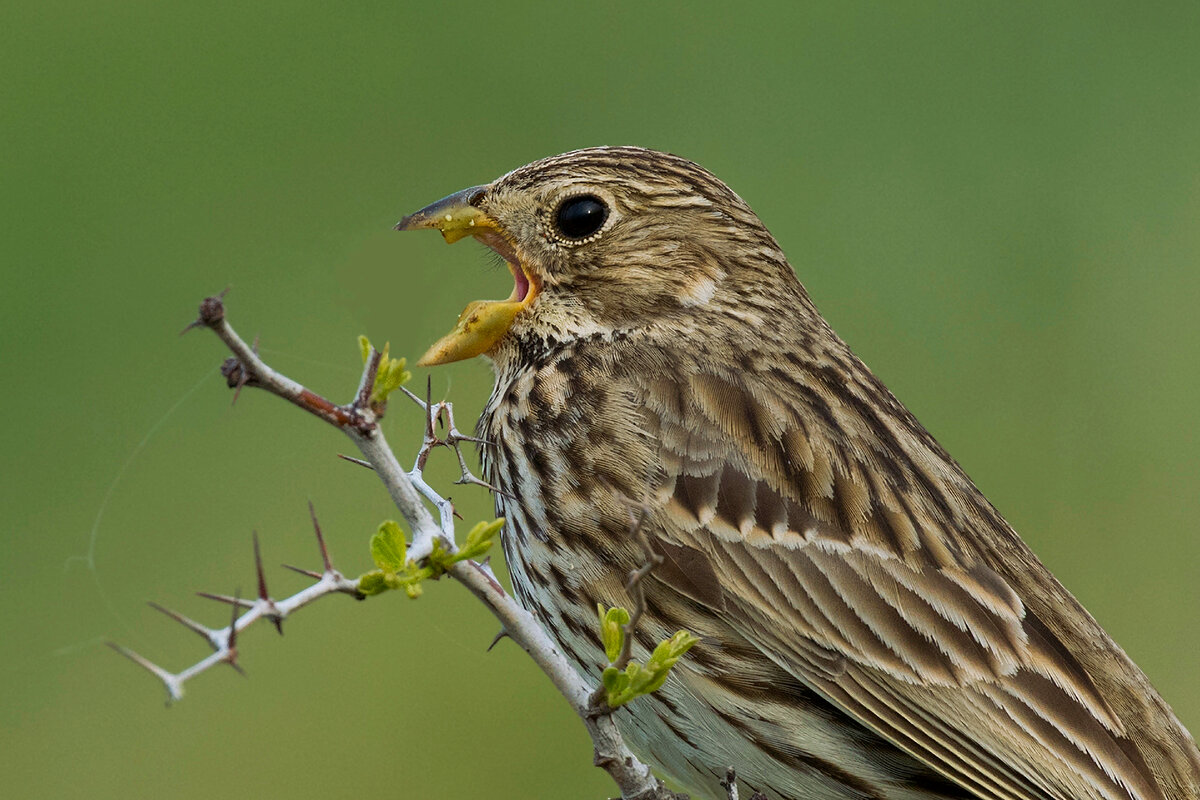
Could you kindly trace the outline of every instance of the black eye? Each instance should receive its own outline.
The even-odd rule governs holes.
[[[565,237],[573,239],[585,238],[597,232],[603,226],[608,214],[608,209],[600,199],[592,195],[583,195],[570,198],[559,207],[556,216],[556,223],[559,230]]]

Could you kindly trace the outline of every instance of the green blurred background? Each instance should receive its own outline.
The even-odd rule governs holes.
[[[594,144],[640,144],[678,152],[707,166],[747,199],[774,232],[828,319],[958,459],[1049,565],[1141,665],[1187,724],[1200,730],[1200,537],[1200,443],[1195,424],[1200,375],[1200,4],[906,4],[693,3],[515,4],[45,2],[6,4],[0,12],[0,200],[3,225],[4,522],[0,548],[0,771],[6,797],[315,797],[341,793],[429,798],[606,797],[612,790],[566,706],[511,642],[483,652],[497,625],[456,585],[434,584],[417,603],[391,595],[360,605],[335,597],[299,614],[281,640],[264,627],[244,637],[245,681],[227,669],[197,678],[185,701],[167,711],[151,678],[101,645],[110,636],[177,669],[206,653],[203,643],[143,605],[150,598],[215,624],[226,614],[191,592],[251,590],[250,530],[258,529],[268,561],[317,565],[304,504],[313,500],[342,569],[365,570],[369,532],[394,511],[372,475],[333,457],[349,443],[281,402],[247,391],[235,408],[214,371],[224,350],[204,331],[177,337],[201,298],[230,284],[230,318],[277,367],[336,399],[348,399],[358,374],[357,333],[414,356],[447,329],[467,299],[506,296],[511,281],[479,247],[389,231],[401,214],[539,157]],[[434,370],[433,386],[472,421],[491,382],[479,361]],[[418,416],[398,405],[386,426],[400,453],[416,452]],[[454,491],[468,521],[489,515],[482,491]],[[273,589],[290,593],[302,582],[274,568]],[[449,460],[440,454],[434,478],[448,484]]]

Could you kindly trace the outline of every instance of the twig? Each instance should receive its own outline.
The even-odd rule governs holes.
[[[431,386],[427,383],[426,400],[422,399],[404,387],[399,388],[405,395],[425,411],[426,416],[424,440],[416,458],[416,462],[410,476],[419,476],[423,471],[429,455],[435,447],[443,446],[451,448],[455,453],[460,470],[460,477],[454,483],[476,485],[498,494],[511,498],[511,495],[479,478],[470,471],[461,447],[465,441],[485,446],[493,446],[490,441],[462,434],[458,429],[454,418],[453,403],[442,401],[435,404],[430,400]],[[446,436],[439,437],[435,431],[435,426],[446,428]]]
[[[736,774],[734,767],[727,768],[725,779],[720,781],[720,786],[726,790],[726,800],[739,800],[739,792]],[[768,800],[767,796],[757,791],[756,791],[751,795],[750,800]]]
[[[739,793],[736,778],[736,773],[734,767],[728,767],[725,778],[720,781],[720,785],[726,790],[726,796],[727,800],[739,800]]]
[[[625,634],[621,653],[614,665],[619,669],[627,668],[632,656],[632,646],[637,626],[646,610],[644,582],[655,567],[662,563],[663,557],[654,551],[644,530],[644,523],[651,510],[647,503],[630,503],[631,512],[637,512],[631,522],[631,533],[638,540],[646,560],[642,565],[628,574],[625,587],[633,602],[629,623],[624,626]]]
[[[615,496],[627,505],[631,513],[630,534],[639,541],[645,560],[641,565],[627,574],[625,589],[633,603],[628,622],[622,626],[623,633],[621,649],[617,657],[609,666],[624,671],[632,661],[632,650],[637,627],[646,610],[644,581],[663,560],[663,556],[654,551],[644,530],[645,520],[653,509],[646,501],[635,501],[614,488]],[[589,714],[598,717],[612,712],[605,686],[601,685],[596,687],[589,699]]]
[[[124,646],[109,641],[109,646],[153,674],[162,682],[168,693],[168,704],[183,698],[185,682],[219,664],[228,664],[241,672],[237,662],[237,635],[260,619],[269,619],[282,634],[282,621],[296,610],[326,595],[341,593],[363,599],[354,580],[348,579],[333,567],[314,513],[312,518],[324,568],[320,573],[293,567],[288,568],[316,579],[315,583],[283,600],[273,600],[267,591],[257,534],[253,537],[259,596],[253,601],[240,598],[236,593],[232,596],[200,592],[201,596],[231,605],[232,618],[228,626],[218,629],[213,629],[156,603],[149,603],[152,607],[206,639],[214,653],[179,672],[171,672]],[[248,609],[239,616],[239,609]]]

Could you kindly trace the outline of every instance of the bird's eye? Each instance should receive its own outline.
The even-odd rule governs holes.
[[[603,225],[608,215],[608,209],[600,199],[593,195],[582,195],[570,198],[562,203],[556,214],[556,223],[561,234],[570,239],[583,239],[596,233]]]

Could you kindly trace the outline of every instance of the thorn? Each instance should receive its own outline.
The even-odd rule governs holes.
[[[340,453],[336,456],[341,459],[373,471],[374,467],[368,462],[364,460],[343,454]]]
[[[435,439],[433,423],[433,409],[431,397],[431,375],[427,375],[427,388],[425,404],[426,416],[426,439]],[[439,417],[440,415],[440,407],[439,409]]]
[[[237,625],[238,614],[237,609],[241,602],[240,597],[240,588],[234,592],[231,614],[231,621],[229,627],[230,632],[227,641],[227,646],[230,651],[236,651],[236,640],[238,632]]]
[[[256,530],[252,532],[252,537],[256,570],[258,586],[258,596],[260,600],[269,601],[270,600],[266,584],[261,553],[259,538]]]
[[[149,601],[148,605],[201,636],[212,646],[214,650],[219,649],[212,630],[203,624],[199,623],[180,613],[167,608],[153,601]]]
[[[231,406],[235,405],[243,388],[249,381],[246,369],[242,366],[241,375],[237,383],[231,403]],[[251,351],[257,355],[259,343],[259,336],[256,335],[252,344]]]
[[[182,684],[176,675],[165,670],[134,651],[112,641],[105,642],[111,649],[124,656],[156,677],[162,682],[168,693],[168,705],[173,701],[181,699],[183,695]]]
[[[314,571],[309,570],[287,564],[280,564],[284,568],[315,579],[321,579],[323,575]]]
[[[506,591],[496,578],[488,562],[486,561],[482,563],[469,560],[465,563],[474,568],[488,580],[491,586],[498,594],[505,595]]]
[[[316,515],[314,507],[310,499],[308,503],[310,514],[323,562],[324,568],[326,573],[331,573],[335,571],[333,567],[323,535]]]
[[[456,441],[462,441],[489,446],[495,446],[494,442],[482,438],[465,435],[456,431],[452,431],[449,438]]]
[[[425,406],[422,400],[410,390],[403,386],[399,386],[399,390],[405,394],[410,399],[419,406]]]
[[[481,486],[492,491],[499,491],[495,487],[470,473],[466,472],[453,482],[457,485],[474,485]]]
[[[495,636],[484,652],[491,652],[494,647],[503,639],[510,636],[505,629],[501,629]]]
[[[279,634],[283,636],[282,623],[282,618],[279,614],[273,601],[270,597],[267,589],[259,540],[256,532],[252,532],[258,587],[258,599],[268,608],[264,615],[271,621]]]
[[[238,617],[237,608],[242,601],[240,599],[240,589],[237,589],[233,597],[234,602],[231,614],[231,621],[229,625],[229,633],[226,645],[226,652],[224,660],[236,671],[245,678],[245,672],[237,662],[238,653],[237,644],[237,638],[238,632],[237,623]]]
[[[223,603],[230,604],[237,607],[250,609],[254,607],[254,603],[239,598],[235,596],[223,595],[205,592],[197,592],[196,594],[201,597]]]
[[[469,473],[467,473],[454,482],[455,484],[462,485],[476,485],[503,496],[512,500],[516,500],[515,496],[508,492],[492,485],[488,482],[484,481]]]
[[[108,641],[104,643],[112,649],[152,673],[161,677],[166,671],[136,652],[115,642]]]

